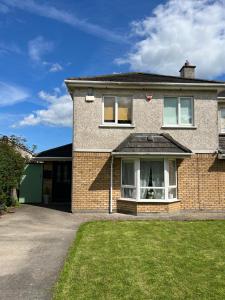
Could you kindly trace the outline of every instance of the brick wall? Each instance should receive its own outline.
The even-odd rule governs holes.
[[[179,211],[180,209],[180,202],[176,202],[172,203],[138,203],[137,206],[137,214],[145,213],[156,212],[166,212]]]
[[[140,203],[129,201],[122,200],[118,200],[117,203],[117,211],[122,213],[126,213],[136,215],[145,213],[162,212],[166,212],[179,211],[180,209],[180,202],[168,203]]]
[[[110,169],[111,159],[109,153],[76,152],[74,152],[73,157],[72,200],[72,211],[109,211],[109,199],[110,195],[109,191],[110,187]],[[114,159],[113,200],[113,209],[116,210],[116,201],[120,196],[120,159]]]
[[[181,202],[181,209],[187,209],[189,210],[194,209],[217,210],[221,210],[225,209],[225,161],[217,159],[217,155],[213,154],[197,154],[183,160],[178,163],[178,197]]]
[[[217,159],[216,155],[206,154],[197,154],[183,160],[178,160],[178,197],[180,202],[168,204],[160,204],[136,203],[125,201],[117,201],[120,196],[120,159],[114,159],[113,188],[113,210],[124,210],[134,214],[148,212],[162,212],[178,210],[196,210],[200,209],[211,210],[225,210],[225,161]],[[72,201],[72,211],[109,211],[110,167],[111,158],[109,153],[75,152],[73,162],[73,178]]]

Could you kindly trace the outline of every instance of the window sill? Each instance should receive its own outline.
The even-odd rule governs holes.
[[[126,201],[140,203],[169,203],[180,202],[180,200],[178,199],[163,200],[161,199],[144,199],[140,200],[142,199],[138,200],[129,198],[120,198],[117,200]]]
[[[135,124],[102,124],[98,126],[101,128],[135,128]]]
[[[172,126],[166,125],[164,125],[160,128],[165,129],[189,129],[194,130],[192,129],[197,129],[197,126],[192,125],[194,126],[181,126],[183,125],[178,126],[174,126],[170,125]]]

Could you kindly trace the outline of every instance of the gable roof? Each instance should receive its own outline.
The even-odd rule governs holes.
[[[36,158],[72,158],[72,143],[71,143],[69,144],[68,144],[54,148],[49,149],[41,152],[36,155]]]
[[[133,133],[128,136],[115,150],[114,148],[113,154],[123,153],[124,154],[172,154],[170,155],[176,154],[185,155],[193,153],[191,150],[182,145],[171,137],[169,134],[164,133],[158,134],[160,133]]]
[[[200,79],[193,79],[176,76],[163,75],[150,73],[134,72],[130,72],[126,73],[120,73],[116,74],[102,75],[86,77],[73,77],[66,79],[69,80],[84,81],[109,82],[125,82],[123,83],[130,82],[143,82],[147,83],[148,82],[157,83],[161,82],[163,83],[167,82],[174,83],[219,83],[224,84],[224,82],[223,81],[219,81]]]

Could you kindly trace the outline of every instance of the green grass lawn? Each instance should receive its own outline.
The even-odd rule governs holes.
[[[75,241],[70,250],[64,266],[54,290],[53,300],[81,299],[102,299],[106,300],[115,299],[219,299],[225,299],[225,221],[197,221],[193,222],[159,221],[100,221],[83,224],[80,228]]]

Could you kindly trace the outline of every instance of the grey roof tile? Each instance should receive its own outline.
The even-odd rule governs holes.
[[[182,145],[171,137],[169,134],[164,133],[158,134],[160,133],[135,133],[130,135],[112,152],[140,153],[144,152],[155,153],[178,153],[182,154],[187,153],[192,153],[191,150]]]
[[[66,157],[71,158],[72,156],[72,143],[71,143],[69,144],[68,144],[58,147],[46,150],[46,151],[41,152],[36,155],[36,157],[50,157],[48,158],[55,157]]]
[[[128,73],[120,73],[116,74],[102,75],[86,77],[74,77],[68,78],[68,80],[93,81],[99,81],[120,82],[153,82],[151,83],[157,82],[161,82],[182,83],[224,83],[223,81],[219,81],[200,79],[196,79],[184,78],[177,76],[173,76],[156,74],[148,73],[134,72],[130,72]]]

